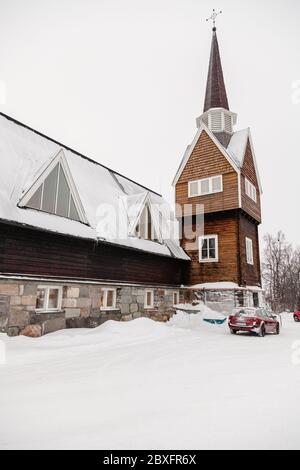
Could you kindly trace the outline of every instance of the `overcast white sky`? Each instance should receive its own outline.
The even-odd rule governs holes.
[[[211,39],[211,27],[205,20],[214,8],[224,10],[218,22],[218,35],[230,108],[238,114],[237,129],[251,126],[264,192],[262,233],[283,229],[291,241],[299,243],[300,104],[300,2],[296,0],[235,1],[179,0],[0,0],[0,89],[6,86],[6,101],[0,105],[2,111],[141,183],[170,197],[171,183],[186,147],[192,140],[196,131],[195,118],[202,113]]]

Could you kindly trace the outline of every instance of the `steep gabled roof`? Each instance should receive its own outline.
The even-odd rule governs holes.
[[[100,166],[113,173],[116,177],[121,179],[127,182],[128,186],[138,188],[136,187],[142,188],[160,196],[160,194],[133,180],[108,167],[89,157],[54,139],[27,125],[8,115],[4,113],[0,112],[0,117],[3,117],[17,125],[32,132],[37,135],[52,142],[65,149],[70,151],[76,155],[93,163]]]
[[[162,255],[186,259],[190,259],[176,241],[176,250],[172,251],[166,240],[161,244],[128,236],[128,215],[122,203],[124,197],[143,198],[145,194],[149,194],[150,199],[159,209],[165,219],[164,208],[166,203],[160,195],[63,145],[56,141],[0,113],[0,159],[1,163],[0,182],[0,219],[16,224],[20,224],[40,229],[97,241],[103,240],[107,242]],[[85,214],[88,225],[65,217],[29,208],[19,207],[20,202],[26,193],[35,183],[57,155],[62,152],[65,159],[70,176],[70,181],[74,182],[75,189]],[[119,225],[115,231],[114,224]],[[115,221],[115,214],[119,216]]]
[[[202,132],[206,132],[211,139],[215,144],[223,155],[231,165],[235,171],[239,172],[239,167],[237,161],[227,151],[216,137],[207,127],[203,122],[202,122],[196,133],[196,134],[191,144],[187,148],[182,159],[172,184],[176,185],[179,179],[181,174],[187,163],[202,133]]]
[[[247,144],[249,139],[251,147],[256,172],[260,190],[261,193],[262,191],[259,174],[255,155],[251,136],[250,129],[248,128],[233,133],[227,148],[225,148],[210,130],[202,123],[195,136],[191,145],[188,146],[173,181],[173,186],[176,185],[200,137],[204,130],[216,145],[235,171],[239,173],[242,168],[244,160]]]
[[[229,154],[233,161],[235,161],[239,169],[242,167],[249,135],[249,128],[248,128],[234,132],[230,139],[229,143],[226,149],[227,153]]]

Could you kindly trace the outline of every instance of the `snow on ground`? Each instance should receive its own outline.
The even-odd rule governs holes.
[[[167,324],[162,324],[143,318],[126,323],[108,322],[94,330],[64,330],[35,340],[24,337],[9,338],[1,333],[0,343],[6,347],[6,365],[0,365],[0,449],[76,448],[83,449],[130,449],[275,448],[300,448],[300,402],[299,398],[300,376],[300,324],[294,323],[290,315],[284,315],[282,335],[262,338],[245,335],[231,336],[226,325],[216,326],[203,322],[200,315],[180,313]]]

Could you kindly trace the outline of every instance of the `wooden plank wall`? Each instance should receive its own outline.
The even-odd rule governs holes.
[[[250,218],[245,214],[245,215],[241,213],[239,218],[240,242],[240,246],[239,250],[241,255],[240,257],[241,273],[241,282],[249,286],[253,286],[261,283],[261,275],[260,260],[259,243],[258,224],[256,223]],[[254,265],[247,264],[246,253],[246,237],[252,238],[253,244],[253,249]]]
[[[190,278],[190,282],[192,285],[200,283],[213,282],[219,282],[226,281],[239,283],[240,278],[239,274],[238,253],[238,213],[235,211],[228,211],[228,212],[212,214],[206,214],[204,220],[204,235],[218,235],[219,251],[219,262],[199,263],[199,256],[198,247],[194,250],[187,252],[192,260],[192,264]],[[183,240],[183,247],[187,245],[187,240]],[[195,230],[194,224],[192,229]]]
[[[239,204],[238,195],[238,177],[236,172],[218,148],[210,138],[206,132],[202,132],[189,160],[186,165],[182,173],[176,186],[176,202],[181,205],[186,204],[194,204],[193,214],[196,213],[195,208],[196,204],[204,204],[205,208],[205,213],[221,211],[237,208]],[[191,181],[217,175],[223,175],[223,192],[213,194],[204,196],[188,198],[188,181]]]
[[[259,222],[261,222],[261,205],[259,189],[258,181],[256,173],[255,168],[253,157],[251,149],[250,143],[248,140],[243,166],[241,172],[241,188],[242,206],[243,210],[253,217]],[[256,187],[257,195],[257,202],[253,201],[246,195],[245,188],[245,177]]]
[[[51,276],[76,279],[101,279],[137,283],[164,285],[179,285],[185,283],[190,262],[129,249],[102,243],[97,244],[91,241],[20,227],[0,223],[0,272],[4,273],[25,274],[44,276]]]

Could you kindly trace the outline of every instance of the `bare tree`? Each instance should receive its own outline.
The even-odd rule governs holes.
[[[300,308],[300,248],[294,249],[292,245],[287,242],[284,234],[280,230],[276,237],[269,234],[265,235],[264,240],[265,245],[264,249],[263,266],[263,277],[267,300],[274,311],[291,310]]]

